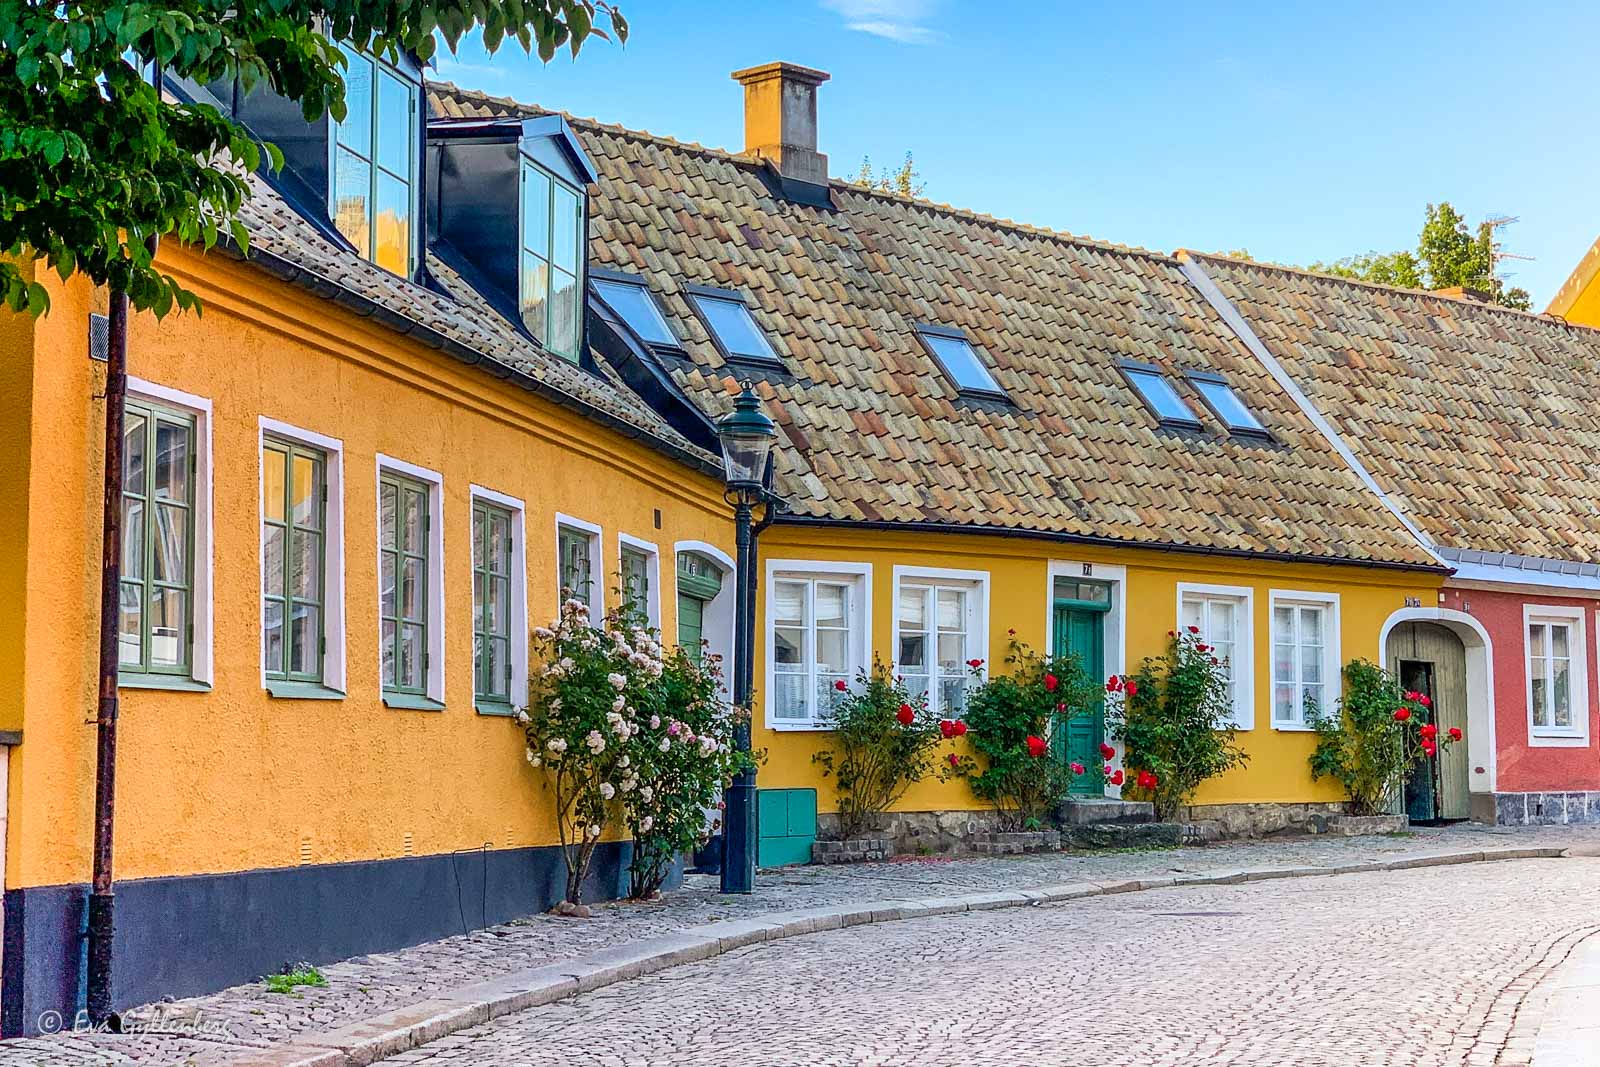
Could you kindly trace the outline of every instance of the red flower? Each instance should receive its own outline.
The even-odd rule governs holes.
[[[954,733],[954,724],[952,720],[945,719],[940,721],[939,726],[940,731],[943,737],[947,739],[952,737]]]
[[[1447,732],[1451,741],[1458,741],[1462,740],[1463,734],[1459,728],[1451,727]]]
[[[1120,691],[1123,687],[1123,681],[1118,675],[1113,675],[1107,680],[1105,688],[1108,693],[1112,693]]]
[[[964,736],[968,730],[967,724],[962,720],[956,720],[953,724],[953,732],[954,736],[959,737]]]
[[[908,704],[902,704],[898,710],[896,716],[898,722],[903,725],[910,725],[914,722],[915,716],[914,709]]]
[[[1046,673],[1044,677],[1044,683],[1045,687],[1048,692],[1054,692],[1057,688],[1060,680],[1052,673]]]
[[[1196,651],[1203,654],[1211,651],[1211,647],[1203,643],[1198,643],[1196,646]]]
[[[1431,757],[1435,755],[1437,751],[1437,744],[1430,740],[1422,741],[1421,748],[1425,755]]]
[[[1085,772],[1085,767],[1080,763],[1074,762],[1070,764],[1070,769],[1075,776],[1082,776]]]
[[[1396,721],[1403,722],[1407,721],[1411,716],[1411,712],[1409,708],[1402,707],[1395,710],[1393,717]]]
[[[1135,696],[1137,692],[1137,683],[1130,679],[1126,684],[1126,694],[1129,698]]]
[[[966,665],[971,669],[976,670],[982,666],[984,662],[982,659],[970,659]]]
[[[1015,628],[1008,628],[1008,636],[1015,636],[1016,632]]]
[[[1414,691],[1405,691],[1402,697],[1406,700],[1415,700],[1418,694]]]
[[[1167,634],[1168,637],[1171,638],[1176,636],[1176,632],[1170,629]]]
[[[1058,702],[1056,706],[1056,712],[1064,712],[1066,709],[1066,704],[1063,702]]]
[[[1431,740],[1436,737],[1438,730],[1437,726],[1431,723],[1426,723],[1421,726],[1419,733],[1423,739]]]
[[[1136,781],[1137,786],[1141,789],[1146,790],[1154,790],[1158,784],[1158,777],[1153,773],[1142,769],[1138,774]]]
[[[1112,766],[1108,762],[1103,769],[1104,774],[1108,776],[1112,774],[1113,770]]]
[[[1191,634],[1195,634],[1196,635],[1200,633],[1199,627],[1191,625],[1187,627],[1187,631]]]
[[[1125,779],[1124,773],[1120,768],[1110,775],[1109,781],[1112,785],[1119,786],[1123,784]]]
[[[834,687],[838,692],[843,692],[847,690],[847,684],[843,679],[835,681]]]
[[[958,767],[960,758],[957,754],[951,753],[948,757],[949,765],[953,768]]]
[[[1115,750],[1112,745],[1102,742],[1099,747],[1100,753],[1104,759],[1108,761],[1112,759],[1115,754]]]
[[[1030,756],[1034,758],[1040,758],[1045,754],[1047,747],[1045,740],[1035,735],[1029,735],[1026,739],[1027,748]]]
[[[1424,708],[1431,708],[1431,699],[1425,694],[1421,694],[1419,693],[1416,699]]]

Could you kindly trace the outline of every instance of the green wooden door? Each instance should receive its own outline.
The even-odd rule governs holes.
[[[678,638],[677,643],[683,648],[697,654],[701,647],[705,607],[705,601],[680,590],[678,597],[677,616]]]
[[[1076,655],[1091,679],[1104,678],[1104,623],[1106,607],[1091,603],[1057,600],[1054,609],[1054,655]],[[1057,757],[1066,763],[1077,762],[1092,768],[1103,761],[1098,748],[1104,742],[1104,724],[1103,703],[1097,698],[1093,707],[1070,716],[1064,729],[1055,731]],[[1081,795],[1100,795],[1104,789],[1091,775],[1073,780],[1072,792]]]

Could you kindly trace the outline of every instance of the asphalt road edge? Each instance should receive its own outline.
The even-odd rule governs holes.
[[[946,897],[866,902],[771,913],[758,918],[720,921],[617,946],[448,991],[419,1002],[327,1031],[305,1034],[266,1049],[219,1052],[194,1061],[195,1067],[362,1067],[500,1017],[680,965],[710,958],[749,945],[846,927],[971,911],[1029,906],[1146,890],[1411,869],[1494,861],[1563,858],[1574,852],[1554,847],[1523,847],[1437,853],[1331,866],[1230,868],[1201,874],[1101,882],[1089,881]],[[1565,1036],[1548,1024],[1540,1032],[1539,1047],[1544,1049],[1549,1029],[1549,1059],[1535,1061],[1538,1067],[1600,1067],[1600,1044],[1593,1059],[1572,1059],[1573,1041],[1600,1041],[1600,938],[1585,948],[1582,968],[1565,967],[1572,985],[1557,996],[1581,1001],[1579,1017],[1592,1023]]]

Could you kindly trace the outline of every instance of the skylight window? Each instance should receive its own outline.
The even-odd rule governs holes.
[[[918,326],[918,335],[945,372],[963,393],[983,394],[1004,397],[1004,393],[962,332],[942,327]]]
[[[591,280],[597,292],[609,307],[619,316],[637,336],[648,344],[678,347],[679,342],[664,318],[653,296],[642,282],[632,278],[602,277],[595,275]]]
[[[742,299],[736,294],[696,287],[690,293],[693,304],[725,359],[781,363]]]
[[[1191,372],[1188,377],[1208,406],[1232,433],[1265,435],[1267,431],[1261,422],[1244,404],[1221,376]]]
[[[1121,369],[1144,403],[1163,424],[1179,425],[1198,429],[1199,423],[1190,407],[1178,394],[1159,368],[1142,364],[1123,364]]]

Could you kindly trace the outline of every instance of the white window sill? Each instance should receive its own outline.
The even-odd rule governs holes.
[[[830,732],[835,729],[832,725],[819,723],[779,722],[770,721],[765,725],[769,731],[782,733],[793,732]]]
[[[1559,732],[1547,730],[1531,730],[1528,743],[1530,747],[1566,747],[1577,748],[1588,747],[1589,740],[1586,734],[1581,732]]]
[[[1280,732],[1297,733],[1316,733],[1315,728],[1309,724],[1289,722],[1275,722],[1271,725],[1273,729]]]

